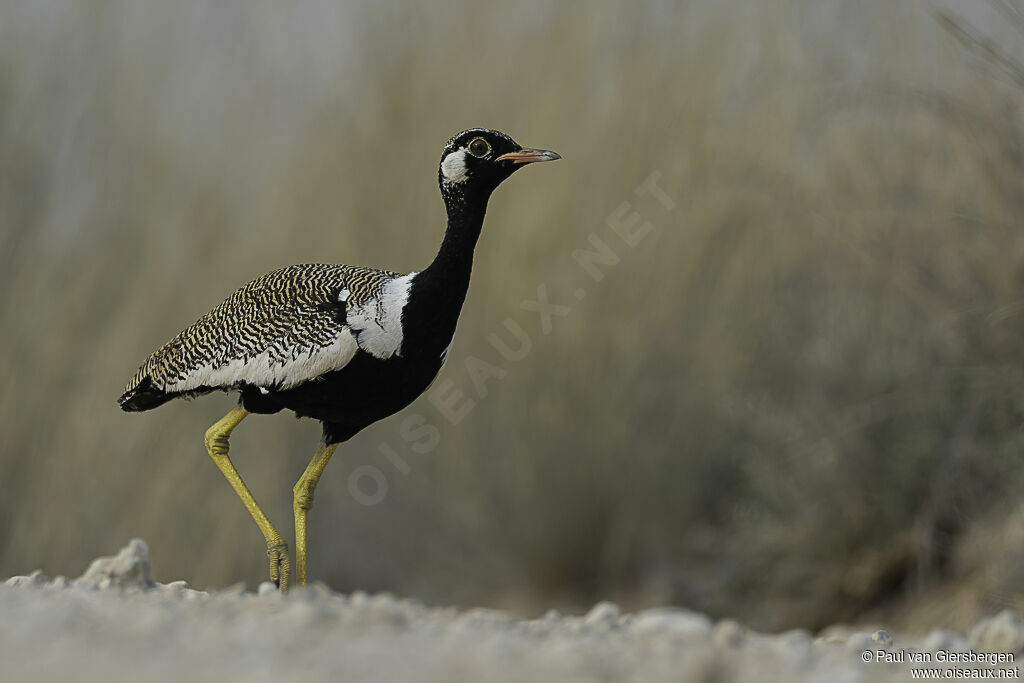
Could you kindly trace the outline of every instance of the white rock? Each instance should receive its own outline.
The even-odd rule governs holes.
[[[848,626],[844,624],[833,624],[822,630],[814,642],[836,645],[844,645],[854,631]]]
[[[381,592],[371,597],[369,603],[372,607],[387,610],[392,610],[399,607],[399,602],[393,594],[388,592]]]
[[[747,633],[744,627],[734,620],[730,619],[723,619],[714,626],[712,637],[717,644],[723,647],[739,647],[744,643],[747,638]]]
[[[865,651],[874,651],[880,649],[880,644],[873,639],[873,637],[865,632],[855,632],[849,636],[844,646],[848,652],[859,654]]]
[[[258,595],[236,587],[209,595],[180,580],[163,585],[149,581],[144,545],[96,563],[81,581],[83,585],[145,585],[149,592],[24,590],[0,586],[0,654],[5,680],[78,680],[85,666],[95,680],[181,681],[183,663],[206,680],[337,680],[341,670],[346,679],[370,682],[481,680],[510,683],[526,680],[634,680],[653,683],[682,680],[759,681],[766,683],[806,683],[907,680],[905,667],[863,665],[861,652],[892,648],[891,637],[883,632],[852,633],[847,626],[822,632],[840,645],[820,645],[804,630],[764,635],[728,619],[714,624],[704,614],[666,607],[624,616],[611,602],[598,604],[584,617],[566,617],[553,611],[534,621],[522,621],[503,611],[483,609],[428,608],[419,603],[385,594],[345,597],[322,586],[298,587],[283,595],[269,581],[258,588]],[[978,624],[975,635],[980,641],[1015,632],[1020,619],[1008,614]],[[922,641],[926,648],[968,646],[966,639],[937,630]],[[46,582],[40,572],[13,583]],[[200,606],[183,604],[192,600],[207,600]]]
[[[131,588],[146,589],[156,586],[150,578],[150,558],[148,548],[145,542],[137,538],[132,540],[113,557],[102,557],[94,560],[84,574],[73,581],[76,587],[91,589],[100,589],[115,588],[124,589]]]
[[[180,597],[187,588],[188,586],[186,581],[181,580],[163,584],[156,581],[156,587],[169,596]]]
[[[663,635],[667,637],[678,638],[693,636],[704,636],[710,633],[712,629],[712,622],[708,617],[702,614],[681,609],[660,608],[646,610],[634,615],[629,624],[630,632],[640,636],[647,637]]]
[[[46,586],[49,581],[48,577],[40,570],[37,569],[26,576],[15,576],[8,578],[4,585],[15,587],[39,587]]]
[[[975,650],[985,652],[1011,652],[1015,653],[1024,651],[1024,622],[1019,615],[1009,610],[1005,610],[996,616],[981,620],[971,629],[968,638]]]
[[[603,628],[612,628],[618,625],[618,621],[620,616],[620,611],[617,605],[607,601],[596,604],[583,618],[583,623],[589,626]]]
[[[933,653],[939,650],[944,650],[965,651],[970,648],[970,644],[966,639],[959,635],[943,629],[932,629],[921,641],[919,645],[921,651]]]

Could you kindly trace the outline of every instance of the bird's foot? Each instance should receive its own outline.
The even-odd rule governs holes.
[[[291,576],[291,562],[287,543],[283,540],[279,539],[277,540],[268,542],[267,552],[269,560],[269,570],[271,579],[279,589],[283,592],[288,590]]]

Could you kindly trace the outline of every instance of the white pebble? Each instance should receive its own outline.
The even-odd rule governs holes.
[[[888,649],[892,647],[894,642],[890,633],[882,628],[874,632],[871,636],[872,641],[878,646],[884,649]]]
[[[597,604],[587,613],[583,619],[583,623],[589,626],[611,628],[617,625],[620,614],[619,607],[613,603],[605,601]]]
[[[8,579],[4,585],[15,587],[41,587],[47,585],[49,581],[48,577],[40,570],[36,569],[27,576],[15,576]]]

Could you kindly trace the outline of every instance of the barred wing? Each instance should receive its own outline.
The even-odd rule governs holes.
[[[154,352],[130,381],[119,401],[125,410],[141,410],[161,404],[173,396],[249,385],[271,389],[286,389],[345,366],[362,346],[379,346],[390,292],[404,279],[393,272],[339,265],[305,264],[276,270],[249,283]]]

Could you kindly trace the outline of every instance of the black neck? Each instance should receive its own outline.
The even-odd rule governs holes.
[[[430,277],[463,284],[463,291],[467,288],[472,265],[473,254],[482,226],[488,200],[490,193],[472,193],[454,192],[442,187],[448,218],[448,223],[444,237],[436,257],[423,274]]]
[[[474,250],[481,230],[490,192],[467,192],[453,191],[441,185],[448,216],[448,224],[442,243],[432,263],[416,276],[405,318],[418,317],[422,326],[415,326],[432,338],[421,340],[433,353],[433,347],[444,348],[451,340],[469,285]]]

